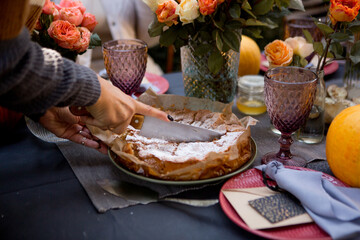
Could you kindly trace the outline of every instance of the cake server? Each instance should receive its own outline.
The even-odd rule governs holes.
[[[125,200],[141,204],[145,204],[162,201],[174,202],[191,206],[200,207],[208,207],[214,205],[218,203],[218,199],[194,199],[172,198],[167,197],[163,198],[159,198],[159,193],[147,187],[137,185],[127,182],[111,179],[100,179],[96,181],[100,187],[107,192],[111,194],[121,198]]]
[[[149,138],[156,138],[166,140],[172,142],[207,142],[221,137],[223,134],[210,130],[193,126],[172,121],[168,122],[161,120],[157,118],[135,114],[130,124],[135,128],[140,130],[139,135]]]
[[[130,125],[136,129],[140,130],[139,134],[144,137],[161,139],[172,142],[205,142],[212,141],[221,137],[223,134],[207,129],[193,126],[172,121],[168,122],[153,117],[135,114],[132,119]],[[90,115],[84,107],[70,107],[71,112],[76,115]]]

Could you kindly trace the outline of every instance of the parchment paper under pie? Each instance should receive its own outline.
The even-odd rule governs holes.
[[[124,134],[118,135],[108,130],[105,131],[95,127],[88,126],[92,133],[108,145],[114,153],[120,156],[115,160],[120,164],[137,173],[149,177],[167,180],[195,180],[204,179],[221,176],[229,173],[237,169],[247,162],[251,156],[250,133],[250,126],[256,124],[256,120],[250,117],[239,119],[231,111],[232,103],[226,104],[209,100],[168,94],[158,95],[150,89],[140,96],[138,100],[142,102],[165,111],[172,115],[175,121],[220,132],[224,134],[220,139],[209,142],[176,143],[154,138],[150,139],[143,137],[138,134],[139,130],[135,129],[130,125]]]

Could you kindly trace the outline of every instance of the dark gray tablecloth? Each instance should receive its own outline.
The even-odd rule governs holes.
[[[0,239],[117,239],[233,239],[262,239],[237,226],[224,214],[219,204],[205,208],[200,208],[165,202],[153,203],[146,205],[138,205],[116,210],[111,210],[103,214],[98,213],[63,155],[55,144],[43,142],[32,135],[22,122],[15,131],[8,132],[4,131],[0,132]],[[252,129],[253,136],[258,145],[258,156],[255,163],[258,164],[262,153],[277,146],[276,137],[271,135],[266,126],[268,119],[264,115],[259,117],[260,123]],[[221,184],[179,194],[179,197],[204,198],[214,198],[218,196]],[[171,84],[168,93],[183,94],[181,75],[177,73],[165,75]],[[294,151],[310,151],[324,159],[324,143],[317,145],[303,145],[295,142]],[[341,77],[341,72],[331,77],[335,79]],[[263,142],[264,135],[271,138]]]

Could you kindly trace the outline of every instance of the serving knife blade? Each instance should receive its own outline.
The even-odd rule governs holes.
[[[168,122],[152,117],[148,116],[139,115],[135,114],[130,124],[135,128],[140,130],[139,135],[149,138],[156,138],[166,140],[172,142],[207,142],[221,137],[224,134],[207,129],[193,126],[172,121]]]
[[[220,138],[223,134],[218,132],[203,128],[193,126],[172,121],[168,122],[153,117],[135,114],[132,119],[130,125],[136,129],[140,130],[139,134],[144,137],[161,139],[172,142],[208,142]],[[81,116],[84,115],[90,115],[84,107],[79,107],[71,106],[70,111],[75,115]]]

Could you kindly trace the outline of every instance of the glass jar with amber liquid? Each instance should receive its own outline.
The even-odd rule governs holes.
[[[257,75],[245,75],[247,76],[240,77],[238,81],[237,99],[236,102],[237,108],[243,113],[249,115],[259,115],[266,112],[266,107],[264,101],[264,77]]]

